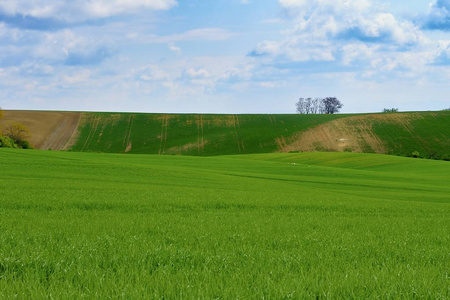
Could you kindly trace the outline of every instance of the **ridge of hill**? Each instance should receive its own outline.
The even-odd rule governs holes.
[[[298,115],[294,114],[276,115],[247,115],[180,114],[113,113],[99,112],[86,112],[80,113],[66,112],[18,111],[5,111],[5,119],[3,123],[13,120],[23,123],[29,127],[32,135],[31,142],[37,149],[68,150],[90,152],[209,156],[258,153],[328,151],[376,153],[407,156],[417,151],[422,157],[442,159],[450,159],[450,111],[381,114],[335,115]]]

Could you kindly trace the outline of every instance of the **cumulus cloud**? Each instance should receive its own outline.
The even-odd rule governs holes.
[[[429,29],[434,29],[441,30],[450,31],[450,0],[437,0],[430,4],[430,10],[428,15],[425,21],[424,28]]]
[[[284,40],[274,41],[264,41],[258,44],[249,56],[264,59],[270,64],[275,64],[281,68],[294,69],[302,69],[308,72],[315,72],[315,68],[320,72],[352,71],[359,70],[363,72],[372,69],[379,71],[384,70],[398,70],[413,65],[407,60],[411,58],[413,62],[429,60],[428,53],[424,50],[430,42],[420,29],[410,21],[402,21],[367,0],[279,0],[280,5],[286,10],[294,25],[286,34]]]
[[[78,34],[69,29],[62,30],[55,32],[46,32],[26,31],[14,28],[2,27],[0,24],[0,66],[23,66],[27,64],[42,63],[49,65],[67,65],[71,66],[90,65],[96,65],[113,56],[116,52],[114,42],[95,36],[91,36],[82,34]]]
[[[56,27],[68,24],[106,18],[114,16],[139,12],[144,9],[151,10],[167,10],[178,4],[175,0],[77,0],[56,0],[52,1],[44,0],[5,0],[0,2],[0,21],[8,22],[19,27],[28,27],[34,29],[44,29],[52,26]]]

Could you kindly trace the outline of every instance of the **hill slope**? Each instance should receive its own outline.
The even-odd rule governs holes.
[[[30,130],[31,136],[29,140],[33,147],[38,149],[69,150],[76,135],[81,113],[65,112],[24,111],[19,111],[9,110],[4,112],[4,118],[0,123],[0,129],[7,124],[11,122],[19,122],[27,126]]]
[[[397,113],[393,114],[374,114],[349,117],[329,122],[299,133],[291,139],[291,143],[283,150],[286,152],[294,150],[305,151],[342,151],[389,154],[401,155],[406,156],[417,150],[423,157],[432,158],[450,158],[450,111],[436,112]]]
[[[178,114],[106,113],[21,112],[5,111],[5,119],[13,119],[23,122],[30,127],[33,138],[31,142],[39,149],[70,149],[74,151],[174,155],[172,154],[211,156],[218,155],[304,151],[339,151],[408,155],[417,150],[422,157],[439,158],[450,158],[450,111],[383,114],[349,115],[212,115]]]
[[[344,117],[343,115],[311,115],[307,116],[293,115],[204,115],[138,114],[89,113],[82,116],[79,131],[79,137],[72,149],[76,151],[120,152],[133,153],[203,155],[209,156],[214,155],[260,153],[276,152],[286,147],[288,140],[295,134],[324,123]]]

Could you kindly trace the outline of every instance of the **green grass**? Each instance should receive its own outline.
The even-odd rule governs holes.
[[[209,156],[214,155],[243,154],[275,152],[281,149],[288,139],[296,133],[329,121],[345,117],[345,115],[200,115],[188,114],[177,115],[122,113],[84,113],[82,123],[79,129],[79,137],[76,144],[71,148],[75,151],[83,151],[117,153],[128,152],[138,154],[176,154]],[[126,150],[130,144],[131,148]]]
[[[443,111],[439,112],[424,112],[412,113],[410,118],[406,118],[407,122],[403,124],[381,121],[374,120],[373,125],[373,132],[386,144],[387,154],[391,154],[407,156],[413,152],[418,151],[422,157],[427,158],[445,159],[450,160],[450,111]],[[404,113],[399,115],[405,116],[409,114]]]
[[[75,151],[117,153],[182,155],[205,156],[280,152],[288,145],[296,140],[297,134],[337,119],[343,119],[343,123],[331,125],[341,127],[343,133],[352,131],[354,135],[347,138],[358,140],[363,153],[377,152],[370,145],[369,139],[379,140],[382,145],[383,153],[404,156],[409,156],[417,150],[423,158],[445,159],[450,160],[450,111],[442,112],[427,112],[384,114],[350,115],[243,115],[147,114],[125,113],[83,113],[82,121],[78,129],[78,139],[71,149]],[[314,146],[317,151],[326,151],[321,141]]]
[[[450,164],[446,162],[367,154],[337,153],[264,154],[240,156],[196,157],[106,154],[0,149],[0,299],[54,298],[58,299],[75,298],[197,298],[239,299],[252,298],[346,298],[410,298],[449,299],[450,293]]]

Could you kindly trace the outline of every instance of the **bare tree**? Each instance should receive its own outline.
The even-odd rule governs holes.
[[[328,97],[323,99],[324,111],[325,114],[333,114],[339,112],[339,111],[343,106],[343,104],[335,97]]]
[[[306,98],[305,101],[305,113],[307,114],[311,114],[312,99],[310,98]]]
[[[305,112],[305,99],[303,98],[299,98],[299,100],[296,104],[296,111],[300,114],[304,114]]]
[[[328,97],[326,98],[299,98],[299,100],[296,104],[296,109],[298,113],[303,114],[333,114],[340,111],[339,110],[343,105],[337,98],[333,97]]]
[[[389,108],[391,109],[387,108],[384,108],[383,111],[383,113],[394,113],[398,112],[398,108]]]

